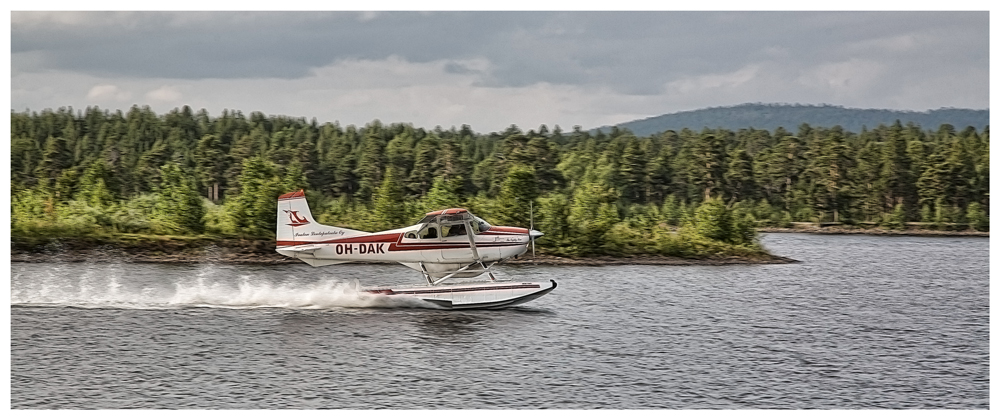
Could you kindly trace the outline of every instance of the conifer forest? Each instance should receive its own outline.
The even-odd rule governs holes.
[[[318,222],[372,232],[414,224],[427,211],[463,206],[493,224],[533,227],[546,233],[538,242],[539,249],[554,255],[664,255],[686,257],[760,254],[755,227],[790,227],[795,221],[903,229],[909,224],[928,229],[989,231],[989,130],[953,126],[925,127],[900,122],[850,132],[838,127],[812,127],[806,124],[774,130],[692,128],[641,137],[615,127],[606,132],[543,126],[526,130],[512,125],[502,132],[476,133],[471,126],[425,128],[374,121],[362,126],[227,110],[216,116],[184,106],[160,116],[147,107],[135,106],[124,112],[96,108],[11,112],[11,203],[13,236],[80,237],[123,234],[260,238],[274,238],[277,196],[303,188]]]

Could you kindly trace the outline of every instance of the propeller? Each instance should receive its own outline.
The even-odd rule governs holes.
[[[534,230],[533,227],[533,202],[529,200],[529,221],[530,225],[529,230],[529,237],[531,242],[532,254],[532,260],[533,264],[538,264],[535,260],[535,236],[532,234]]]

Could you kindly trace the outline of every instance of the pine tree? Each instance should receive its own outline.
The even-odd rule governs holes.
[[[408,189],[418,196],[422,196],[428,192],[432,185],[435,171],[434,164],[436,157],[435,150],[437,146],[437,142],[434,138],[426,137],[417,142],[416,147],[413,166],[407,184]]]
[[[162,181],[157,192],[158,198],[155,205],[153,218],[160,231],[164,233],[201,233],[204,228],[203,218],[205,211],[201,198],[197,191],[194,180],[187,176],[177,164],[169,163],[160,168]]]
[[[394,137],[387,145],[386,150],[387,164],[395,168],[395,174],[398,179],[405,180],[408,176],[408,172],[413,165],[413,149],[415,145],[415,140],[410,131],[406,131]]]
[[[281,185],[284,191],[288,191],[309,190],[309,184],[306,176],[304,173],[303,168],[299,161],[294,161],[286,168],[285,175],[282,179]]]
[[[396,179],[394,167],[389,166],[386,170],[382,183],[375,193],[373,198],[374,206],[371,218],[368,224],[370,229],[374,231],[379,231],[398,227],[406,222],[406,209],[403,203],[403,198],[402,191]]]
[[[102,160],[96,160],[89,166],[80,179],[78,190],[75,196],[75,199],[86,203],[90,206],[97,209],[105,209],[115,202],[117,197],[107,186],[108,180],[112,176],[106,165]]]
[[[354,192],[358,190],[358,178],[354,171],[357,161],[357,153],[356,149],[359,144],[359,136],[353,125],[348,127],[342,136],[338,136],[327,156],[325,163],[333,168],[332,175],[333,180],[331,190],[338,195],[346,195],[353,196]]]
[[[883,213],[883,198],[879,189],[880,155],[873,141],[865,144],[855,153],[854,166],[847,176],[854,181],[852,195],[858,198],[861,206],[855,206],[865,221],[878,221]]]
[[[532,164],[538,184],[538,188],[541,193],[552,191],[563,184],[563,179],[560,173],[557,169],[559,162],[559,155],[556,144],[542,136],[535,136],[526,145],[528,155],[534,156]]]
[[[605,247],[605,235],[620,219],[614,204],[618,197],[618,193],[612,189],[599,184],[587,183],[581,185],[575,190],[567,221],[570,227],[570,236],[569,240],[572,244],[571,251],[579,255],[585,255],[598,253]]]
[[[973,160],[960,139],[956,138],[951,141],[946,151],[945,161],[941,168],[947,187],[947,199],[949,203],[959,208],[965,208],[972,198],[973,187],[972,183],[975,178],[975,165]]]
[[[956,222],[956,218],[954,214],[953,208],[946,203],[945,198],[941,197],[935,203],[935,213],[934,220],[936,228],[942,230],[951,230],[951,224]]]
[[[462,155],[461,148],[453,138],[449,137],[439,141],[439,149],[436,154],[436,158],[432,164],[435,169],[433,174],[434,178],[441,177],[446,179],[461,178],[465,178],[469,172],[469,164]]]
[[[703,193],[700,198],[707,200],[713,196],[722,194],[725,181],[724,176],[727,166],[725,155],[725,146],[722,140],[713,134],[703,133],[694,144],[692,148],[691,160],[688,169],[688,177],[691,184],[698,187]]]
[[[647,163],[646,176],[649,182],[650,190],[647,198],[648,202],[663,202],[667,196],[676,191],[675,190],[673,179],[674,178],[673,161],[673,148],[668,144],[662,146],[656,156]]]
[[[618,174],[623,198],[629,202],[642,203],[646,201],[646,168],[647,162],[645,155],[641,149],[639,140],[631,136],[626,140],[627,144],[622,154]]]
[[[196,172],[202,185],[206,187],[206,192],[205,196],[214,202],[220,201],[220,186],[224,183],[226,170],[228,166],[228,157],[223,149],[217,136],[208,134],[204,136],[199,142],[195,152]]]
[[[460,194],[463,184],[463,179],[460,177],[453,177],[447,180],[443,175],[436,178],[432,187],[424,198],[423,210],[428,212],[438,210],[457,207],[461,204],[461,199]]]
[[[836,222],[840,221],[840,214],[849,208],[848,173],[850,158],[847,153],[847,147],[844,143],[840,131],[831,131],[828,135],[820,137],[807,155],[809,159],[807,172],[817,190],[813,200],[815,209],[821,212],[832,212],[832,221]]]
[[[22,137],[16,137],[11,139],[11,180],[24,184],[34,185],[36,180],[34,176],[35,167],[38,163],[40,152],[34,140]]]
[[[381,183],[383,179],[385,164],[385,157],[384,155],[385,143],[376,127],[368,127],[365,134],[361,152],[358,162],[358,165],[354,172],[358,179],[359,188],[355,196],[365,201],[370,201],[375,190]]]
[[[733,201],[737,202],[751,199],[756,188],[753,177],[752,159],[744,149],[736,149],[730,155],[728,168],[725,174],[726,190]]]
[[[671,226],[679,226],[684,216],[683,203],[678,202],[675,195],[671,194],[665,199],[661,209],[661,213],[666,223]]]
[[[984,232],[989,231],[989,220],[988,216],[981,205],[977,202],[969,204],[967,211],[967,218],[970,228],[974,230]]]
[[[276,178],[274,165],[261,157],[251,157],[242,162],[242,173],[239,178],[240,190],[239,194],[226,201],[226,212],[229,217],[229,222],[241,235],[258,236],[273,234],[275,228],[277,209],[277,198],[281,193],[281,181]]]
[[[921,207],[920,218],[921,222],[930,223],[934,221],[934,214],[931,210],[930,206],[925,204]]]
[[[893,211],[884,217],[882,224],[883,227],[894,230],[901,230],[905,229],[906,215],[904,204],[900,203],[894,207]]]
[[[520,165],[510,167],[497,200],[499,204],[496,214],[501,224],[515,226],[529,226],[531,209],[537,206],[535,201],[539,195],[534,171],[531,167]]]
[[[72,162],[72,156],[67,148],[65,139],[58,137],[48,137],[45,143],[44,151],[42,155],[42,159],[37,166],[35,170],[35,175],[39,180],[41,185],[53,185],[63,170],[69,168]]]
[[[143,154],[139,159],[134,170],[134,178],[140,183],[139,190],[146,192],[150,191],[161,182],[160,175],[160,167],[167,163],[172,153],[168,148],[165,141],[157,140],[153,145],[150,150]]]
[[[566,195],[558,193],[552,193],[539,198],[539,208],[535,211],[536,217],[536,228],[545,233],[545,236],[539,241],[539,245],[553,244],[555,246],[562,247],[566,245],[565,240],[570,232],[569,218],[570,206],[570,200]]]
[[[732,242],[736,235],[734,226],[732,213],[719,198],[710,198],[701,203],[696,209],[693,221],[693,225],[698,235],[710,239],[723,242]]]
[[[906,152],[906,143],[900,122],[897,120],[895,124],[889,128],[882,149],[882,163],[878,188],[883,196],[884,210],[893,211],[898,204],[902,204],[906,207],[910,207],[916,203],[915,197],[914,184],[912,177],[909,158]]]

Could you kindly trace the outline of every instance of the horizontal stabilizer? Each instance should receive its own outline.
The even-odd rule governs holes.
[[[293,246],[283,247],[279,249],[282,251],[289,252],[297,254],[307,254],[312,255],[316,250],[320,249],[320,246],[314,245],[299,245],[297,246]],[[289,255],[288,253],[284,255]]]

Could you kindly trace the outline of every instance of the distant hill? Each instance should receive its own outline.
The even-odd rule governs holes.
[[[668,114],[617,124],[618,128],[626,128],[639,136],[645,136],[669,130],[677,131],[687,128],[698,131],[706,127],[711,128],[741,129],[750,127],[772,131],[780,126],[794,133],[802,123],[820,127],[831,127],[838,125],[849,131],[860,132],[863,125],[870,129],[882,124],[890,125],[898,119],[904,124],[912,122],[926,129],[936,129],[943,123],[951,124],[959,131],[970,125],[981,131],[989,125],[989,110],[945,108],[923,112],[851,108],[829,105],[749,104],[709,108]],[[602,130],[606,134],[612,126],[602,126],[590,131]]]

